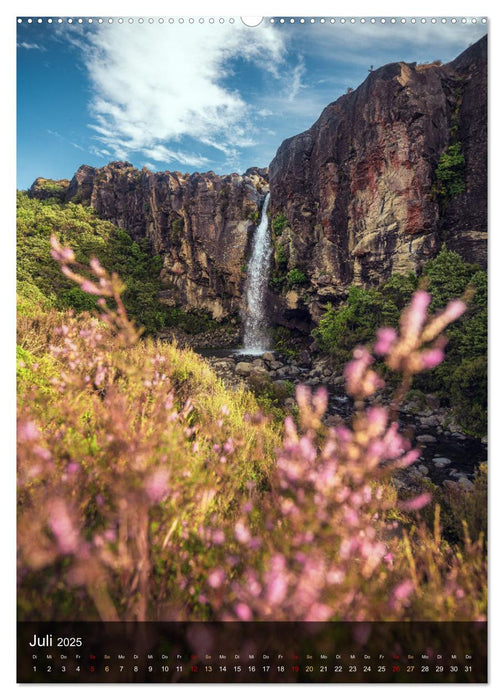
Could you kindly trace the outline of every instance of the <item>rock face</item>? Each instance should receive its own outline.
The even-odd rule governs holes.
[[[442,242],[471,261],[486,263],[487,200],[486,189],[487,165],[487,43],[486,36],[447,65],[390,64],[372,72],[361,86],[329,105],[309,130],[283,142],[270,166],[271,215],[288,220],[277,240],[286,269],[303,271],[308,278],[302,290],[304,300],[286,300],[284,306],[302,312],[304,304],[311,317],[319,316],[321,302],[337,299],[350,284],[371,284],[380,282],[392,273],[413,270],[438,252]],[[464,157],[463,192],[448,201],[443,201],[432,191],[441,154],[457,142]]]
[[[263,201],[268,188],[268,169],[251,168],[243,175],[216,176],[213,172],[189,175],[173,172],[152,173],[146,169],[139,171],[127,162],[114,162],[100,169],[84,165],[78,170],[67,187],[64,200],[92,206],[99,216],[123,228],[137,240],[147,237],[155,253],[161,254],[164,260],[162,279],[165,289],[162,300],[169,305],[180,306],[186,311],[201,309],[209,312],[218,320],[237,314],[241,309],[249,243]],[[37,197],[37,180],[30,192]]]

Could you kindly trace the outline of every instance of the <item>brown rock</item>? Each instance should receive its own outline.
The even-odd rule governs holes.
[[[251,373],[253,369],[253,365],[251,363],[247,362],[238,362],[236,365],[235,369],[235,373],[241,376],[247,376]]]

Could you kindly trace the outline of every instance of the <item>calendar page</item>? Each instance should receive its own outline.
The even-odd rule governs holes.
[[[487,683],[487,18],[478,16],[269,16],[21,16],[17,18],[17,683]]]

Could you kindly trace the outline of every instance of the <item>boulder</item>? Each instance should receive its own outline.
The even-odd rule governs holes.
[[[418,435],[416,439],[418,441],[417,442],[425,444],[429,443],[433,443],[437,442],[436,437],[433,436],[428,434],[421,434],[423,435]]]
[[[432,461],[433,465],[437,468],[445,468],[449,466],[452,462],[449,458],[443,457],[437,457],[432,459]]]
[[[259,367],[253,367],[251,371],[248,376],[248,383],[251,388],[255,391],[262,391],[271,381],[267,370],[263,368]]]
[[[272,382],[272,387],[275,398],[276,398],[282,401],[288,398],[291,394],[291,385],[287,381],[283,380],[276,380]]]

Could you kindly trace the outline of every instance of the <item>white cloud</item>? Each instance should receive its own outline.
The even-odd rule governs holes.
[[[298,94],[301,89],[308,87],[300,81],[306,70],[305,64],[303,58],[299,56],[298,62],[294,69],[292,76],[292,80],[288,90],[287,97],[288,102],[292,102]]]
[[[68,143],[78,150],[84,151],[85,149],[83,147],[67,138],[59,133],[59,132],[48,129],[46,129],[46,132],[64,142]]]
[[[211,25],[207,22],[201,25],[117,25],[102,26],[88,35],[83,56],[94,90],[90,107],[93,118],[92,126],[100,142],[118,158],[126,158],[130,152],[140,152],[148,159],[167,163],[175,160],[194,167],[205,165],[209,160],[197,153],[187,152],[182,144],[183,139],[193,139],[223,152],[231,165],[236,160],[239,148],[254,145],[250,107],[240,93],[221,84],[229,69],[227,62],[231,59],[241,58],[276,76],[284,55],[284,45],[275,29],[267,26],[252,29],[237,25]]]
[[[23,48],[27,50],[33,50],[46,51],[46,49],[38,44],[35,43],[21,42],[16,44],[18,48]]]
[[[146,156],[158,162],[170,162],[174,160],[186,165],[196,167],[200,167],[208,163],[208,159],[205,157],[190,153],[185,153],[181,151],[174,151],[167,148],[163,145],[159,144],[150,148],[143,148],[142,153]]]

